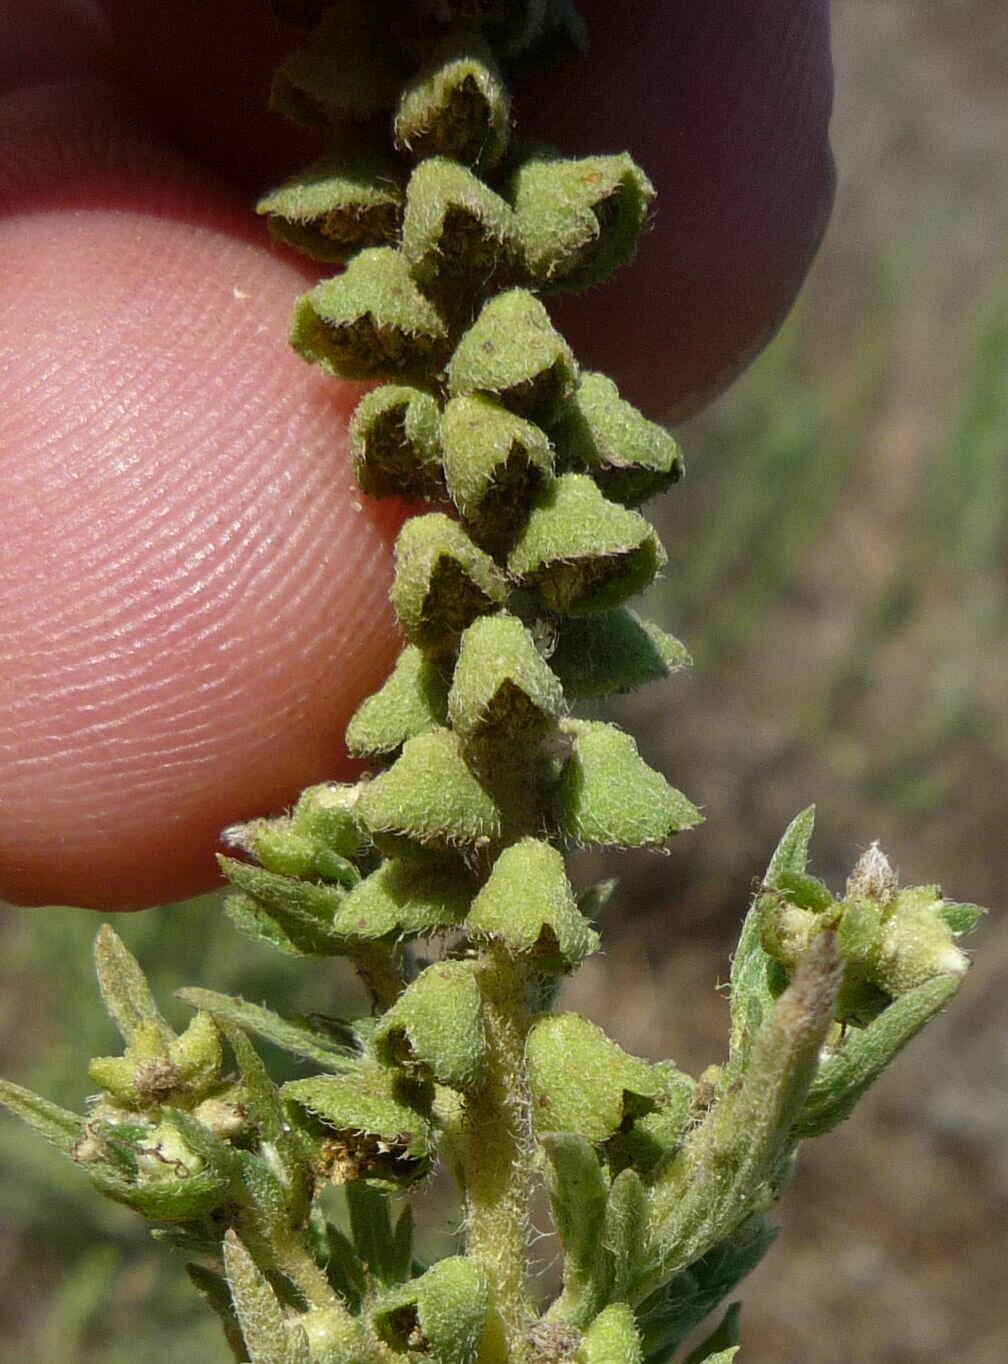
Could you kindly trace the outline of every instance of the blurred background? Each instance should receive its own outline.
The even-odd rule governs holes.
[[[645,609],[691,647],[692,673],[619,704],[616,716],[639,736],[643,752],[705,809],[707,822],[662,858],[629,856],[585,869],[621,878],[604,923],[607,950],[568,987],[563,1006],[592,1013],[626,1048],[698,1071],[724,1054],[728,1016],[722,983],[751,887],[790,816],[814,800],[819,808],[812,869],[839,889],[859,852],[877,837],[907,883],[938,880],[951,897],[992,906],[975,940],[977,960],[951,1012],[928,1028],[840,1131],[807,1146],[780,1211],[781,1241],[744,1291],[744,1364],[1003,1364],[1008,1357],[1008,920],[1003,911],[1008,873],[1008,226],[1008,13],[1001,0],[835,0],[837,205],[829,236],[796,309],[777,340],[725,397],[681,431],[690,477],[651,511],[671,556],[670,569]],[[0,1360],[77,1364],[224,1364],[228,1356],[214,1321],[205,1320],[176,1257],[153,1243],[134,1214],[102,1202],[75,1170],[6,1118],[0,1121]],[[98,921],[82,911],[55,910],[0,917],[0,1072],[79,1110],[88,1092],[86,1058],[116,1048],[84,962]],[[350,1009],[352,986],[331,964],[300,969],[240,941],[209,899],[116,922],[165,1003],[181,984],[204,984],[299,1011]]]

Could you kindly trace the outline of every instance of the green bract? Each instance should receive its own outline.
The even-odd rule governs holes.
[[[643,760],[630,733],[571,709],[673,674],[689,662],[683,645],[624,605],[667,565],[654,528],[633,508],[679,479],[684,465],[674,437],[627,402],[607,376],[582,369],[542,303],[543,294],[595,284],[632,259],[654,192],[629,153],[574,157],[513,141],[505,75],[585,48],[584,26],[572,0],[274,0],[277,18],[307,30],[273,82],[273,108],[325,134],[328,150],[257,204],[279,241],[346,268],[296,300],[289,340],[326,374],[376,385],[359,397],[348,431],[352,471],[363,494],[435,505],[401,525],[390,597],[405,642],[390,677],[357,708],[345,735],[350,756],[370,764],[354,783],[313,785],[295,803],[226,830],[227,915],[258,944],[297,956],[343,957],[357,970],[371,1003],[357,1019],[294,1015],[209,988],[180,992],[197,1013],[180,1037],[157,1008],[139,964],[107,927],[95,944],[99,986],[125,1051],[91,1060],[89,1109],[81,1116],[1,1081],[0,1101],[85,1172],[99,1191],[159,1223],[158,1235],[194,1258],[189,1277],[220,1318],[235,1359],[273,1364],[729,1364],[738,1348],[738,1308],[724,1305],[773,1243],[769,1214],[793,1166],[798,1141],[833,1129],[906,1043],[954,997],[969,961],[957,943],[981,913],[926,886],[904,888],[874,845],[837,894],[807,870],[813,810],[792,821],[756,889],[731,966],[729,1055],[694,1080],[668,1062],[632,1056],[576,1012],[550,1012],[563,980],[600,947],[596,927],[614,883],[575,893],[564,853],[579,846],[658,849],[702,819],[696,806]],[[440,1154],[457,1187],[457,1208],[439,1180],[435,1264],[416,1258],[411,1197]],[[250,1036],[321,1072],[276,1084]],[[561,1253],[531,1252],[545,1184]],[[550,1303],[533,1277],[542,1258],[562,1262],[562,1284]],[[690,1333],[719,1311],[703,1342],[684,1354]]]

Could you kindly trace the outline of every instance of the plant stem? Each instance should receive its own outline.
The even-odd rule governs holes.
[[[479,1358],[479,1364],[499,1364],[517,1357],[518,1338],[531,1316],[526,1293],[528,1217],[534,1173],[528,1090],[525,1072],[525,1045],[530,1019],[527,968],[496,944],[481,952],[479,976],[489,1054],[488,1076],[483,1086],[466,1098],[460,1143],[460,1155],[466,1195],[466,1253],[486,1273],[494,1310],[502,1326],[505,1341],[487,1334]]]
[[[278,1238],[270,1244],[278,1267],[295,1285],[310,1307],[338,1312],[343,1306],[325,1274],[308,1250],[295,1236],[291,1235],[282,1239]],[[352,1318],[347,1311],[347,1321],[352,1324]]]

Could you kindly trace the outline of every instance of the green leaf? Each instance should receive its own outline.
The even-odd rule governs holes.
[[[366,1279],[380,1288],[389,1288],[409,1279],[412,1262],[412,1222],[408,1204],[393,1230],[390,1214],[389,1195],[359,1182],[350,1182],[345,1188],[354,1247],[365,1272]]]
[[[476,617],[500,608],[507,598],[508,586],[505,577],[491,558],[476,546],[461,526],[442,513],[431,513],[407,519],[396,541],[396,572],[390,598],[407,640],[427,649],[454,644],[458,636]]]
[[[259,200],[255,212],[268,216],[270,232],[277,239],[321,261],[343,262],[363,248],[395,243],[401,221],[404,197],[401,172],[394,159],[365,147],[343,146],[322,156]]]
[[[474,890],[471,874],[460,864],[447,859],[430,860],[405,858],[388,858],[347,897],[337,919],[337,927],[372,941],[387,939],[399,940],[431,935],[459,925],[465,918]]]
[[[243,1338],[227,1281],[223,1276],[198,1263],[190,1263],[185,1266],[188,1277],[204,1301],[215,1312],[221,1323],[227,1343],[236,1361],[245,1361],[247,1357]]]
[[[644,1358],[637,1326],[632,1308],[626,1302],[615,1302],[605,1308],[586,1331],[574,1358],[577,1364],[638,1364],[643,1364]]]
[[[772,1006],[775,997],[769,982],[775,963],[762,947],[762,917],[758,907],[760,897],[755,895],[746,918],[733,960],[730,979],[731,1025],[730,1063],[736,1075],[743,1068],[765,1014]],[[775,886],[779,876],[787,872],[800,875],[805,872],[815,817],[815,806],[809,806],[792,820],[782,837],[771,859],[764,878],[764,885]]]
[[[129,1043],[139,1024],[144,1023],[155,1024],[166,1046],[176,1036],[158,1010],[144,975],[136,959],[108,924],[101,926],[95,941],[94,956],[99,986],[106,1008],[125,1041]]]
[[[21,1119],[56,1149],[67,1155],[71,1155],[74,1147],[84,1134],[84,1119],[18,1085],[0,1078],[0,1103]]]
[[[235,1233],[230,1229],[225,1235],[223,1246],[224,1266],[237,1318],[240,1324],[251,1364],[300,1364],[304,1354],[292,1344],[291,1335],[280,1304],[271,1286]]]
[[[688,1336],[760,1263],[776,1239],[777,1230],[763,1218],[755,1217],[746,1222],[707,1254],[673,1276],[669,1282],[641,1304],[639,1311],[646,1357],[650,1364],[664,1364]]]
[[[311,125],[364,120],[393,107],[402,77],[394,45],[388,42],[383,7],[368,0],[336,0],[323,14],[304,44],[289,55],[273,80],[269,108],[299,122]]]
[[[730,1306],[719,1324],[707,1339],[686,1357],[683,1364],[729,1364],[737,1352],[740,1335],[740,1320],[741,1304],[735,1303]]]
[[[235,859],[218,856],[218,863],[228,880],[254,902],[260,917],[264,915],[275,924],[281,941],[288,940],[298,952],[321,955],[335,955],[352,951],[354,943],[331,929],[332,921],[346,893],[342,887],[316,883],[278,874]],[[245,907],[240,899],[235,911]]]
[[[842,979],[842,965],[833,933],[822,932],[801,961],[788,987],[766,1015],[748,1055],[740,1083],[732,1076],[723,1077],[713,1109],[655,1183],[651,1244],[634,1285],[635,1302],[725,1238],[772,1194],[795,1142],[794,1128],[814,1078]]]
[[[552,433],[562,467],[579,468],[590,474],[609,499],[627,506],[637,505],[680,479],[685,471],[681,453],[675,440],[665,428],[645,418],[637,409],[620,397],[615,384],[603,374],[586,372]]]
[[[664,1078],[660,1069],[644,1059],[627,1054],[596,1025],[574,1013],[539,1017],[529,1032],[526,1051],[534,1124],[540,1132],[574,1132],[594,1143],[606,1142],[624,1124],[655,1107],[664,1090]]]
[[[359,1062],[355,1056],[356,1044],[349,1029],[344,1026],[331,1036],[304,1018],[284,1017],[264,1007],[247,1002],[238,997],[198,988],[185,988],[176,992],[177,997],[194,1007],[212,1014],[224,1024],[246,1029],[281,1049],[338,1073],[353,1070]]]
[[[820,1067],[795,1128],[795,1136],[802,1139],[826,1133],[848,1117],[859,1099],[918,1031],[950,1002],[961,982],[961,976],[943,975],[934,978],[894,1000],[864,1028],[849,1028]]]
[[[364,395],[354,411],[350,425],[350,442],[354,474],[362,490],[374,497],[399,495],[411,501],[442,501],[445,494],[439,431],[440,412],[435,398],[423,389],[401,384],[385,384]]]
[[[550,1314],[551,1318],[582,1324],[605,1305],[610,1284],[599,1231],[604,1222],[609,1191],[608,1184],[597,1154],[587,1139],[574,1133],[544,1133],[538,1138],[547,1158],[545,1176],[555,1226],[564,1246],[563,1291]]]

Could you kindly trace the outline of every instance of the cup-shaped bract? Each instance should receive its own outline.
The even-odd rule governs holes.
[[[554,793],[553,814],[563,834],[576,842],[591,845],[629,847],[660,846],[671,836],[699,823],[702,817],[696,807],[642,759],[631,736],[608,723],[567,720],[564,727],[572,737],[572,748]]]
[[[421,972],[380,1020],[373,1036],[375,1054],[384,1064],[401,1066],[410,1074],[463,1092],[480,1085],[486,1075],[487,1051],[482,1002],[472,962],[446,960],[432,964]]]
[[[632,690],[648,682],[660,680],[689,665],[690,660],[684,644],[652,623],[644,621],[628,608],[616,608],[611,611],[560,621],[557,627],[554,647],[549,657],[551,667],[560,679],[568,701],[596,699]]]
[[[567,159],[552,151],[536,151],[515,170],[509,185],[509,196],[514,207],[520,246],[528,276],[540,286],[579,289],[600,281],[632,259],[654,195],[653,186],[628,154]]]
[[[354,474],[361,489],[374,498],[397,495],[412,501],[437,500],[445,496],[439,433],[440,414],[436,400],[428,391],[408,385],[386,384],[366,394],[357,405],[350,422],[350,446]]]
[[[429,1092],[422,1086],[414,1085],[389,1068],[375,1066],[347,1076],[322,1075],[289,1082],[281,1089],[282,1098],[297,1127],[312,1141],[317,1172],[336,1185],[362,1179],[391,1190],[410,1183],[426,1173],[432,1151],[432,1135],[429,1118]]]
[[[448,340],[447,328],[439,313],[414,282],[404,257],[392,247],[373,247],[355,254],[343,273],[316,286],[297,300],[291,321],[290,344],[307,361],[318,364],[325,371],[347,379],[368,380],[396,377],[419,378],[438,368],[445,357]]]
[[[495,862],[491,874],[473,902],[466,920],[466,931],[474,941],[500,941],[512,954],[532,957],[542,970],[572,971],[598,947],[598,934],[589,926],[574,897],[560,853],[544,841],[528,838],[504,849]]]
[[[323,783],[304,790],[290,815],[271,819],[263,819],[229,827],[222,836],[225,843],[243,850],[269,871],[282,875],[346,886],[355,885],[360,876],[352,860],[362,852],[363,840],[353,812],[358,790],[354,784]]]
[[[552,445],[540,427],[512,413],[485,394],[471,394],[450,399],[440,416],[445,480],[453,502],[470,527],[472,535],[493,552],[505,550],[526,517],[534,491],[545,478],[553,474],[554,460]]]
[[[547,608],[559,614],[579,615],[612,608],[648,586],[667,559],[653,528],[638,514],[607,500],[589,476],[569,474],[543,485],[535,495],[530,513],[508,556],[508,569],[523,585],[537,592]]]
[[[518,618],[503,612],[477,619],[463,634],[448,700],[448,712],[452,728],[466,741],[489,737],[511,743],[540,737],[554,726],[562,712],[564,700],[560,683],[542,657],[530,632]]]
[[[358,803],[358,814],[379,849],[394,854],[410,847],[444,852],[482,847],[501,836],[501,816],[491,796],[479,783],[465,763],[459,738],[449,730],[435,730],[407,741],[394,765],[365,786]]]
[[[364,700],[352,718],[346,732],[346,746],[353,756],[361,758],[383,758],[395,754],[405,741],[431,729],[446,726],[448,686],[441,671],[433,660],[415,645],[407,645],[400,654],[391,675],[378,691]]]
[[[508,594],[507,579],[491,558],[474,544],[461,526],[440,512],[408,519],[400,532],[396,545],[396,572],[390,598],[406,638],[424,649],[454,644],[459,634],[477,617],[502,607]]]
[[[344,262],[360,249],[396,243],[402,219],[405,194],[402,174],[395,160],[370,148],[340,148],[321,157],[257,201],[256,212],[267,216],[270,233],[278,240],[322,261]]]
[[[434,156],[449,158],[484,170],[496,165],[505,151],[510,133],[510,100],[490,48],[479,38],[470,34],[460,42],[450,37],[412,77],[403,90],[394,119],[395,145],[418,159]]]
[[[473,889],[464,867],[449,861],[406,858],[387,859],[345,897],[333,922],[337,929],[365,941],[385,940],[395,942],[439,933],[461,925],[468,911]]]
[[[415,1279],[393,1289],[379,1300],[372,1318],[378,1336],[399,1355],[413,1355],[442,1364],[475,1364],[489,1304],[487,1283],[481,1269],[463,1256],[452,1256],[441,1260]]]
[[[512,254],[512,213],[507,203],[466,167],[443,157],[430,157],[415,168],[408,184],[401,248],[415,280],[427,292],[444,300],[451,293],[463,303],[509,265]]]
[[[577,1014],[544,1015],[534,1023],[527,1039],[527,1057],[533,1121],[538,1132],[575,1132],[594,1144],[604,1143],[641,1116],[654,1110],[663,1096],[668,1083],[660,1068],[645,1060],[626,1053],[597,1026]]]
[[[576,1364],[637,1364],[643,1364],[644,1354],[633,1310],[627,1303],[611,1303],[598,1315],[585,1332],[574,1358]]]
[[[570,348],[552,324],[543,303],[527,290],[512,289],[489,299],[473,324],[459,341],[448,365],[449,391],[453,397],[476,392],[485,393],[516,414],[547,427],[575,390],[578,369]]]
[[[301,123],[321,125],[363,121],[394,107],[404,75],[395,49],[388,43],[388,6],[380,0],[333,0],[305,41],[289,55],[274,78],[270,101],[271,109]]]
[[[681,452],[673,436],[660,425],[645,418],[634,406],[622,398],[612,380],[596,372],[582,372],[580,383],[552,432],[561,466],[581,468],[588,471],[609,499],[630,507],[639,504],[681,478],[684,468]]]

